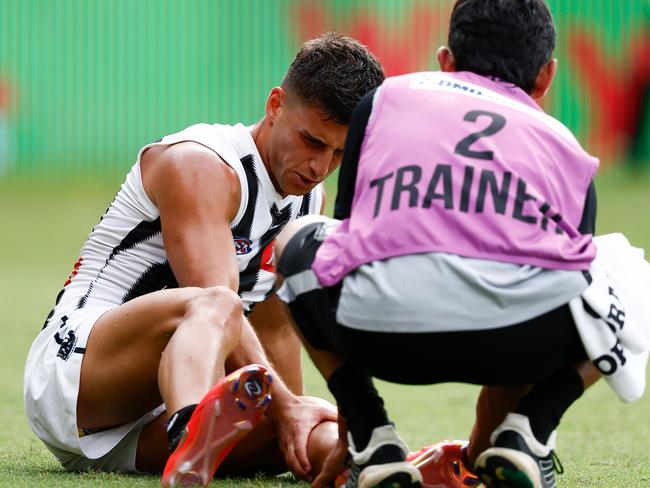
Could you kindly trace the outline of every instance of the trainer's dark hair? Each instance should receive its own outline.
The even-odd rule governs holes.
[[[304,102],[315,105],[337,123],[345,125],[349,124],[352,113],[360,98],[368,92],[381,84],[385,77],[383,70],[378,60],[364,45],[349,37],[333,32],[329,32],[304,43],[296,56],[282,82],[282,86],[288,93],[297,95]]]
[[[449,31],[448,44],[455,60],[456,71],[469,71],[486,76],[495,77],[514,84],[528,93],[533,91],[536,79],[541,69],[551,58],[555,45],[555,30],[551,13],[543,0],[457,0],[452,12]]]

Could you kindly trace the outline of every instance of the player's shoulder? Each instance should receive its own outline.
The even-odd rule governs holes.
[[[211,168],[218,168],[223,167],[223,171],[233,171],[215,151],[197,141],[185,140],[173,144],[151,147],[143,154],[141,159],[143,167],[153,166],[155,169],[176,172],[187,172],[200,167]]]
[[[222,134],[230,132],[233,126],[222,124],[196,123],[186,127],[179,131],[168,135],[163,138],[161,142],[171,142],[183,140],[195,140],[200,141],[206,139],[211,139]]]
[[[152,147],[143,154],[141,160],[141,171],[143,184],[146,192],[151,196],[159,192],[155,189],[174,187],[187,189],[187,191],[199,193],[207,188],[215,191],[239,188],[238,175],[217,153],[195,141],[182,141],[174,144]]]

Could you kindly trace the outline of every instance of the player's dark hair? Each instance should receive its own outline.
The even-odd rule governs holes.
[[[541,69],[551,58],[555,45],[555,30],[551,13],[543,0],[457,0],[452,12],[448,38],[448,44],[455,60],[455,70],[460,71],[469,71],[486,76],[495,77],[514,84],[528,93],[533,91],[536,79]]]
[[[364,45],[349,37],[333,32],[329,32],[304,43],[296,56],[282,82],[282,87],[290,93],[298,95],[304,102],[315,105],[337,123],[345,125],[349,124],[352,113],[360,98],[372,89],[380,85],[386,76],[378,60]]]

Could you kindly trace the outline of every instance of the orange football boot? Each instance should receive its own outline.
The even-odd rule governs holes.
[[[218,383],[203,397],[190,418],[179,442],[167,461],[160,483],[164,488],[186,486],[207,486],[212,479],[219,465],[239,441],[248,434],[259,421],[271,399],[269,392],[271,387],[272,379],[265,367],[258,365],[248,365],[230,374]]]
[[[407,460],[421,471],[424,488],[456,488],[477,487],[481,482],[477,475],[467,467],[464,449],[467,443],[466,441],[450,441],[446,440],[422,448],[415,452],[409,453]]]
[[[481,482],[477,475],[467,467],[463,450],[467,443],[466,441],[451,441],[445,440],[422,448],[407,455],[407,460],[418,469],[422,475],[422,488],[455,488],[478,487]],[[345,488],[349,469],[345,469],[336,476],[334,483],[334,488]]]

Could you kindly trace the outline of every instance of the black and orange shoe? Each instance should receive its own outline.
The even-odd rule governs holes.
[[[271,399],[270,392],[272,379],[265,367],[258,365],[249,365],[231,373],[213,387],[203,398],[194,411],[183,431],[179,441],[168,459],[162,475],[161,484],[164,488],[186,486],[207,486],[212,479],[219,465],[239,441],[248,434],[260,420]]]

